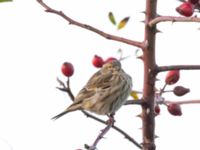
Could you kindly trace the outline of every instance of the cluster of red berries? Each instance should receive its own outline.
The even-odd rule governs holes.
[[[165,84],[168,85],[172,85],[176,83],[177,83],[180,78],[180,70],[173,70],[169,71],[166,75],[165,80]],[[170,103],[166,105],[167,107],[168,112],[172,115],[176,116],[180,116],[182,115],[182,111],[180,105],[176,103]],[[182,86],[177,86],[171,91],[177,96],[182,96],[186,94],[191,90]],[[156,105],[154,109],[156,114],[159,114],[160,113],[160,109],[159,105]]]
[[[193,15],[195,9],[200,9],[200,5],[199,2],[200,4],[199,0],[189,0],[184,2],[182,4],[176,8],[176,11],[180,14],[186,17],[189,17]]]
[[[97,55],[96,54],[92,60],[92,63],[95,67],[100,68],[104,65],[102,64],[104,64],[110,61],[117,60],[116,58],[112,57],[110,57],[105,60],[101,59],[103,58]],[[65,75],[66,77],[70,77],[72,76],[74,72],[74,68],[72,64],[69,62],[64,62],[61,67],[61,70],[64,76]]]
[[[103,60],[103,58],[97,55],[94,55],[93,59],[92,60],[92,64],[97,68],[101,68],[103,65],[104,64],[111,61],[116,60],[118,60],[116,58],[112,57],[110,57],[105,60]]]
[[[176,83],[177,83],[180,78],[180,70],[172,70],[168,72],[165,79],[165,83],[168,85],[172,85]],[[168,112],[173,115],[177,116],[181,116],[182,114],[181,108],[179,104],[173,103],[171,103],[167,105]],[[174,88],[173,93],[178,96],[184,96],[182,95],[186,94],[186,90],[184,89],[187,89],[181,86],[178,86]]]

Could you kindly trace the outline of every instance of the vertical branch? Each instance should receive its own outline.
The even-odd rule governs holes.
[[[145,47],[143,49],[144,70],[144,77],[143,98],[145,102],[145,103],[142,107],[142,119],[143,125],[142,129],[143,133],[143,150],[155,150],[154,135],[155,126],[154,103],[154,90],[156,74],[155,69],[156,69],[155,54],[155,44],[156,26],[150,27],[148,25],[149,22],[157,16],[156,12],[157,0],[146,0],[145,21],[145,28],[144,43]]]

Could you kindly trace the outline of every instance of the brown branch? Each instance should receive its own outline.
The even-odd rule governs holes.
[[[89,146],[88,150],[95,150],[97,146],[97,145],[107,132],[111,129],[114,124],[115,120],[114,121],[114,117],[112,114],[110,117],[109,115],[109,120],[107,121],[107,125],[103,130],[102,129],[100,133],[95,140],[92,146]]]
[[[144,46],[143,42],[134,41],[129,39],[113,35],[106,33],[92,26],[78,22],[72,19],[66,15],[61,11],[56,10],[52,8],[47,5],[41,0],[37,0],[39,4],[40,3],[46,10],[45,11],[47,12],[56,14],[62,17],[69,22],[69,24],[75,25],[85,29],[89,30],[98,34],[107,39],[120,42],[125,43],[130,45],[135,46],[139,48],[143,48]]]
[[[72,92],[71,92],[69,79],[68,77],[67,86],[66,86],[58,77],[57,80],[62,87],[63,88],[58,87],[56,88],[64,92],[67,92],[70,97],[73,102],[74,100],[74,96]],[[112,128],[119,132],[121,134],[127,139],[131,142],[136,146],[141,149],[142,149],[142,146],[135,140],[129,135],[124,131],[118,127],[114,125],[113,124]],[[82,112],[85,116],[93,119],[103,124],[107,125],[107,122],[87,112],[83,110],[82,111]]]
[[[185,104],[200,104],[200,100],[191,100],[177,101],[173,101],[165,100],[164,102],[166,103],[164,104],[175,103],[180,105]]]
[[[157,67],[156,71],[159,72],[167,71],[172,70],[200,70],[200,65],[172,65],[170,66],[161,66]]]
[[[124,131],[118,127],[114,125],[111,127],[120,133],[127,139],[131,142],[136,146],[141,149],[142,147],[139,143],[130,136]],[[82,111],[86,116],[95,120],[103,124],[107,124],[107,122],[101,119],[96,117],[89,113],[85,111]]]
[[[158,17],[157,17],[151,20],[148,25],[151,27],[152,27],[161,22],[165,22],[169,21],[174,22],[200,22],[200,18],[196,17],[182,17],[168,16],[160,16]]]
[[[123,105],[142,105],[146,103],[143,99],[139,99],[137,100],[127,100],[125,104]]]

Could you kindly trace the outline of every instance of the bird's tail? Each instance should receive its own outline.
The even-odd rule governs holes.
[[[75,103],[74,103],[70,106],[66,109],[66,110],[55,116],[50,119],[55,120],[56,120],[64,115],[68,113],[76,110],[80,110],[81,108],[81,104]]]
[[[66,111],[68,110],[64,111],[57,115],[51,118],[52,120],[56,120],[69,112],[71,111]]]

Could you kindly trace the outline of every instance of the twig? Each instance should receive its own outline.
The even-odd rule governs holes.
[[[168,21],[175,22],[200,22],[200,18],[196,17],[181,17],[167,16],[158,16],[160,17],[156,17],[156,18],[151,20],[148,25],[151,27],[155,26],[157,24],[160,22],[164,22]]]
[[[70,85],[70,78],[68,78],[67,82],[67,86],[68,92],[67,92],[71,99],[74,100],[74,96],[71,90]]]
[[[164,100],[165,104],[171,103],[175,103],[180,105],[187,104],[200,104],[200,100],[191,100],[177,101],[173,101],[165,100],[165,102]]]
[[[135,140],[129,135],[124,131],[118,127],[114,125],[113,124],[112,128],[119,132],[121,134],[127,139],[131,142],[136,146],[141,149],[142,149],[142,146]],[[57,77],[57,80],[62,87],[63,88],[58,87],[56,88],[62,91],[66,92],[70,95],[71,95],[70,97],[73,102],[74,100],[74,96],[72,92],[71,91],[70,87],[68,87],[69,85],[69,81],[67,81],[67,86],[59,79]],[[93,119],[103,124],[107,125],[107,122],[87,112],[83,110],[82,111],[82,112],[85,116]],[[132,99],[131,101],[133,101]],[[139,101],[138,99],[137,101]]]
[[[124,131],[118,127],[114,125],[111,127],[120,133],[127,139],[131,142],[136,146],[141,149],[142,149],[142,146],[135,140]],[[85,111],[82,111],[86,116],[95,120],[101,123],[106,124],[107,124],[107,122],[101,119],[96,117],[89,113]]]
[[[162,72],[172,70],[200,70],[200,65],[172,65],[170,66],[161,66],[157,67],[156,71],[158,72]]]
[[[74,96],[71,90],[69,85],[70,83],[70,78],[68,78],[67,83],[67,87],[58,77],[57,80],[62,87],[63,88],[57,87],[56,88],[64,92],[67,92],[72,101],[74,101]]]
[[[159,95],[160,93],[160,97],[165,91],[165,87],[166,89],[167,84],[165,83],[162,89],[161,88]]]
[[[166,93],[173,92],[173,90],[164,90],[163,93]]]
[[[95,150],[97,146],[97,145],[99,142],[104,136],[111,128],[114,124],[114,116],[112,115],[113,116],[109,116],[109,120],[107,121],[107,125],[103,130],[102,129],[100,133],[95,140],[92,146],[90,146],[88,150]]]
[[[139,99],[137,100],[127,100],[125,104],[123,105],[142,105],[146,103],[143,99]]]
[[[75,25],[85,29],[89,30],[98,34],[102,36],[107,39],[120,42],[135,46],[139,48],[143,48],[144,46],[145,45],[141,42],[135,41],[125,38],[109,34],[102,31],[92,26],[78,22],[72,19],[66,15],[61,11],[56,10],[52,8],[47,5],[41,0],[37,0],[39,4],[40,3],[46,10],[45,11],[47,12],[56,14],[62,17],[69,22],[69,24]]]

